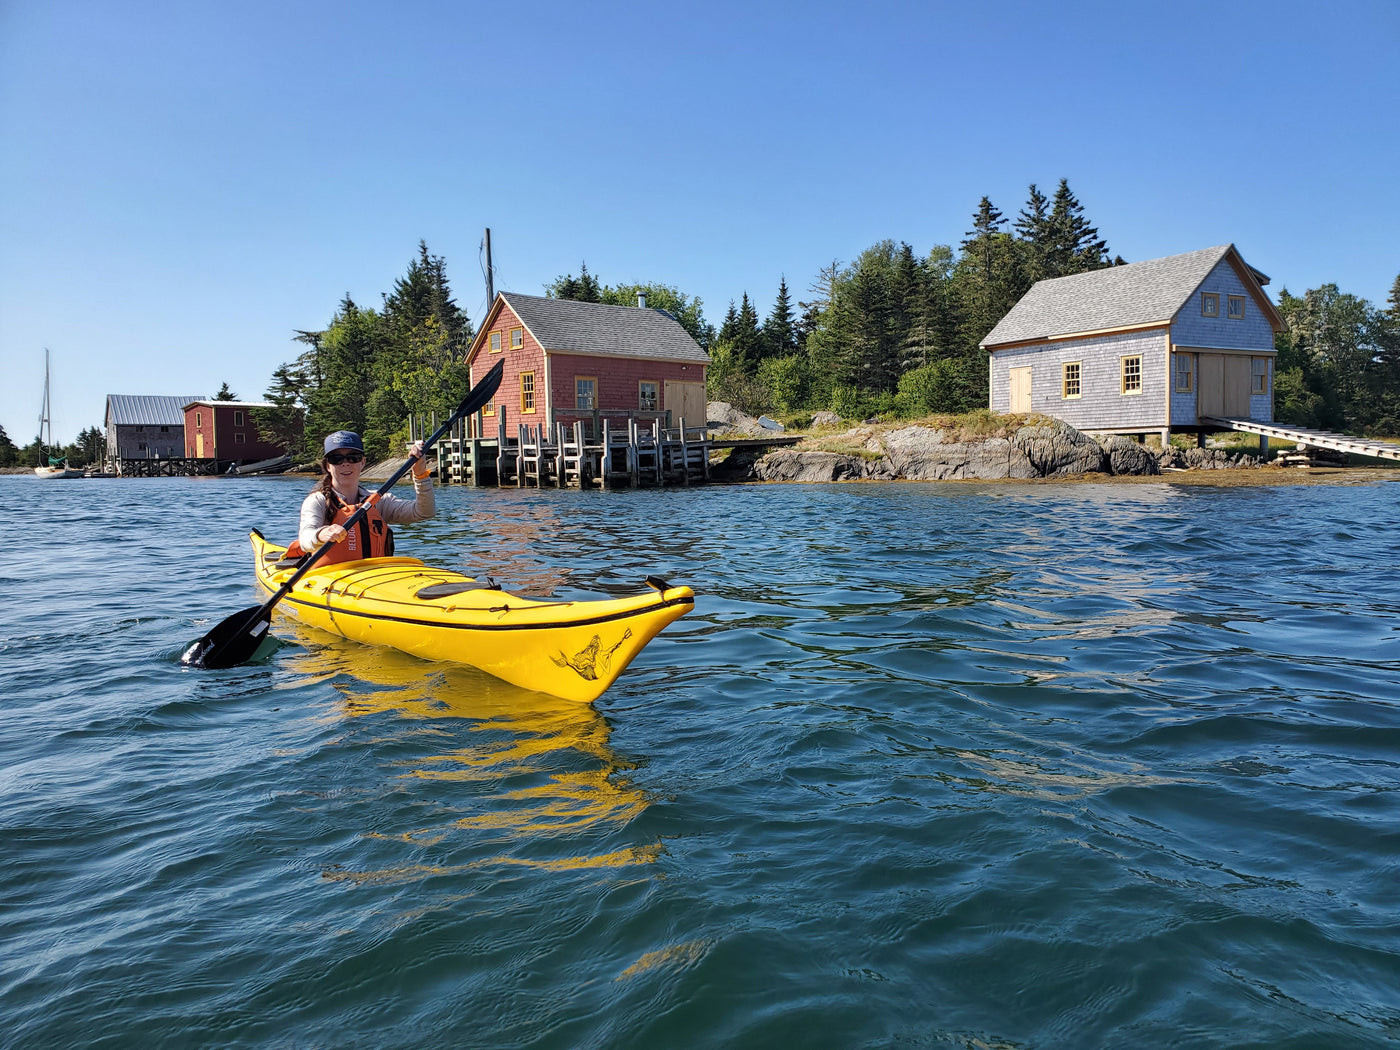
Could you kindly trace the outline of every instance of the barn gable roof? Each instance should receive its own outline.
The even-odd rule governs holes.
[[[184,427],[184,406],[204,399],[198,396],[133,395],[109,394],[107,398],[106,425],[159,425]]]
[[[708,355],[673,316],[660,309],[610,305],[502,292],[477,337],[472,354],[479,350],[499,311],[499,304],[508,305],[546,352],[708,364]]]
[[[1269,278],[1246,264],[1233,245],[1222,246],[1037,282],[980,343],[985,348],[1084,334],[1169,324],[1216,266],[1227,258],[1277,331],[1285,325],[1262,288]]]

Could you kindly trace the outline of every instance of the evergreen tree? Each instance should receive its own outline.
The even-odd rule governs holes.
[[[264,395],[273,407],[252,409],[251,414],[261,436],[291,455],[301,454],[305,439],[305,411],[303,406],[307,382],[307,376],[294,365],[283,364],[273,373],[272,380]]]
[[[966,234],[955,273],[955,293],[958,303],[960,351],[970,355],[996,324],[1015,305],[1022,282],[1015,242],[1004,229],[1005,221],[1000,211],[984,195],[974,217],[973,229]]]
[[[760,332],[757,313],[745,291],[741,299],[734,342],[735,352],[747,372],[752,373],[763,355],[763,340]]]
[[[1021,240],[1024,265],[1024,282],[1027,289],[1035,283],[1049,276],[1047,256],[1051,237],[1049,202],[1033,182],[1029,187],[1029,198],[1026,206],[1020,213],[1014,227]]]
[[[956,335],[957,326],[952,300],[952,285],[953,253],[951,247],[940,245],[932,249],[928,257],[919,263],[912,300],[907,309],[909,321],[901,358],[901,369],[904,373],[957,354]]]
[[[596,278],[587,271],[586,262],[581,265],[581,275],[576,278],[571,275],[559,276],[552,285],[546,286],[546,294],[551,297],[579,301],[596,303],[601,301],[601,289]]]
[[[411,262],[405,276],[398,279],[393,292],[385,296],[383,315],[390,328],[392,340],[404,351],[412,350],[419,356],[426,357],[425,364],[438,371],[463,358],[474,334],[469,317],[454,301],[447,278],[444,258],[429,255],[425,242],[420,240],[418,258]]]
[[[777,297],[771,312],[762,327],[764,355],[767,359],[791,355],[797,348],[796,328],[791,301],[785,275],[781,275]]]
[[[739,315],[734,301],[730,300],[729,307],[718,333],[716,341],[732,346],[737,336],[739,328]]]
[[[231,391],[226,381],[221,386],[219,390],[214,396],[213,400],[218,401],[235,401],[239,400],[238,395]]]
[[[19,449],[9,437],[2,426],[0,426],[0,467],[8,467],[13,466],[19,461]]]
[[[377,433],[372,436],[367,426],[369,405],[377,387],[375,371],[376,360],[389,343],[387,326],[382,316],[372,309],[361,309],[347,293],[325,332],[320,335],[318,357],[322,375],[322,382],[306,392],[307,451],[320,458],[320,435],[343,429],[360,433],[365,441],[367,454],[380,459],[388,452],[387,442]]]
[[[1045,262],[1047,276],[1062,276],[1102,268],[1108,265],[1107,244],[1084,216],[1082,206],[1070,189],[1067,179],[1062,178],[1055,194],[1049,219],[1048,241]]]

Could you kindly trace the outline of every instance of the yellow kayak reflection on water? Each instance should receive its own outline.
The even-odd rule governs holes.
[[[312,567],[275,607],[314,627],[363,643],[390,646],[426,659],[468,664],[515,685],[586,704],[598,698],[662,629],[694,607],[694,591],[651,577],[651,591],[624,598],[584,601],[533,599],[510,594],[453,570],[433,568],[414,558],[374,558]],[[259,583],[270,595],[292,576],[295,566],[282,559],[286,548],[269,543],[256,529],[250,536]]]
[[[403,738],[428,742],[450,736],[454,744],[442,750],[394,760],[395,776],[407,780],[481,784],[482,789],[457,795],[472,811],[453,813],[450,806],[440,820],[395,832],[365,831],[363,838],[402,842],[418,857],[422,849],[451,845],[452,838],[469,833],[485,844],[497,842],[502,852],[465,866],[434,866],[419,861],[370,870],[333,869],[323,873],[329,880],[359,883],[396,883],[445,874],[463,868],[515,865],[554,870],[620,867],[655,862],[662,848],[658,842],[593,854],[576,852],[580,841],[611,838],[642,814],[650,799],[625,776],[635,765],[619,758],[610,747],[610,726],[593,707],[512,686],[468,667],[427,667],[419,660],[390,649],[335,646],[324,632],[299,626],[293,629],[302,648],[285,656],[285,666],[303,676],[324,679],[342,698],[340,717],[356,718],[389,714],[419,722],[448,718],[468,724],[472,742],[462,744],[462,733],[412,732]],[[546,846],[552,840],[568,847],[555,856]]]

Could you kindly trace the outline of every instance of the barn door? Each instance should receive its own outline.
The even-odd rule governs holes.
[[[1249,418],[1250,412],[1251,361],[1248,356],[1232,355],[1225,358],[1224,397],[1225,416],[1237,418]]]
[[[1028,413],[1032,412],[1031,386],[1032,368],[1028,366],[1009,369],[1010,393],[1010,413]]]
[[[663,398],[663,408],[670,412],[671,426],[680,426],[683,418],[688,427],[705,427],[707,419],[707,401],[704,383],[666,381],[664,385]]]
[[[201,432],[196,434],[196,458],[204,459],[204,434]]]
[[[1224,355],[1200,353],[1198,357],[1198,389],[1197,410],[1198,416],[1222,417],[1226,415],[1224,391],[1225,382]]]

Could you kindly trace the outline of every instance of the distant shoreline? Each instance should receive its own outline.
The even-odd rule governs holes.
[[[788,485],[799,484],[882,485],[894,483],[912,484],[983,485],[991,484],[1036,486],[1070,484],[1144,485],[1151,484],[1234,487],[1339,484],[1363,484],[1375,481],[1400,481],[1400,468],[1365,466],[1296,468],[1261,466],[1241,469],[1188,469],[1153,475],[1120,475],[1093,473],[1030,478],[912,480],[904,478],[870,478],[835,481],[774,481],[755,479],[715,479],[710,485]],[[0,467],[0,476],[28,477],[58,483],[55,479],[39,479],[32,467]],[[276,477],[314,482],[316,475],[287,472]],[[168,480],[128,478],[87,479],[63,479],[70,482],[93,480]]]

